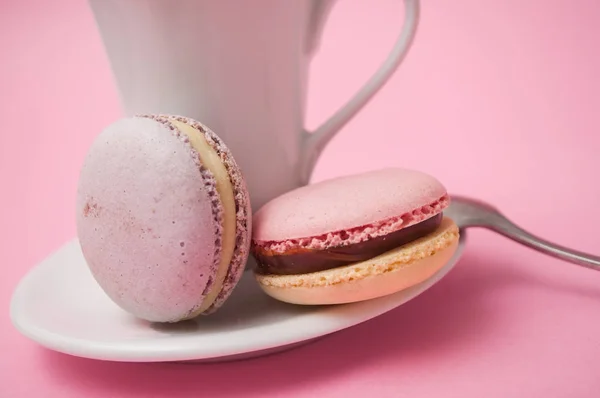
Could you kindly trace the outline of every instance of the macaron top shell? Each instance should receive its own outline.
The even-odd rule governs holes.
[[[437,179],[425,173],[413,170],[394,168],[388,168],[354,175],[336,178],[305,186],[289,192],[265,204],[254,216],[253,240],[255,244],[276,252],[286,250],[293,246],[304,248],[322,248],[330,245],[356,243],[371,238],[384,235],[420,222],[441,212],[448,205],[449,200],[446,189]]]
[[[215,181],[201,164],[198,156],[184,137],[153,120],[144,118],[125,118],[111,125],[92,144],[82,168],[78,189],[77,208],[77,229],[83,253],[95,278],[100,281],[106,293],[128,311],[150,320],[159,320],[183,318],[193,311],[211,286],[211,279],[219,262],[222,208],[215,196]]]

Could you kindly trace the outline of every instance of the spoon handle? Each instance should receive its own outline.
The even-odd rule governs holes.
[[[529,233],[509,220],[501,214],[495,214],[495,217],[489,217],[483,226],[523,245],[556,258],[563,260],[588,268],[600,271],[600,257],[578,251],[553,243]]]

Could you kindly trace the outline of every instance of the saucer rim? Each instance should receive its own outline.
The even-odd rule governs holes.
[[[217,346],[213,348],[200,345],[193,347],[182,347],[178,350],[166,349],[156,345],[156,339],[148,339],[149,346],[145,349],[142,344],[129,345],[87,340],[53,332],[31,321],[24,312],[29,288],[41,274],[61,265],[57,263],[56,258],[70,250],[80,250],[77,238],[71,239],[55,250],[26,273],[19,282],[13,292],[10,303],[10,318],[13,325],[20,334],[43,347],[61,353],[89,359],[125,362],[160,362],[201,361],[214,362],[215,360],[239,357],[263,356],[273,351],[283,351],[289,346],[301,346],[303,342],[309,342],[368,321],[384,314],[414,299],[432,287],[445,277],[460,261],[464,255],[467,237],[465,231],[461,230],[458,247],[451,260],[440,271],[418,285],[423,287],[407,297],[398,293],[365,302],[346,304],[340,306],[316,307],[314,311],[309,311],[308,315],[315,315],[318,310],[327,322],[322,322],[321,327],[313,328],[309,333],[305,329],[297,330],[275,325],[267,326],[271,329],[285,329],[287,333],[267,333],[263,339],[256,339],[256,332],[250,344],[243,337],[247,330],[232,331],[233,343],[228,347]],[[352,311],[362,306],[367,308],[359,311]],[[292,318],[296,322],[304,321]]]

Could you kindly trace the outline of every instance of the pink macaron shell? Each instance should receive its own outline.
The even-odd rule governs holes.
[[[224,281],[222,287],[213,304],[207,309],[206,314],[214,313],[225,303],[237,285],[245,269],[250,249],[252,228],[252,216],[251,201],[243,173],[229,149],[223,141],[211,129],[198,122],[191,124],[204,131],[208,142],[217,150],[228,172],[233,189],[237,212],[236,213],[236,244],[234,253],[230,263],[228,272]]]
[[[175,119],[188,124],[202,132],[209,145],[217,152],[227,171],[232,186],[236,208],[236,238],[235,249],[225,278],[220,291],[212,304],[202,314],[207,315],[216,312],[227,300],[237,285],[244,271],[250,248],[252,225],[252,212],[248,190],[242,171],[224,141],[207,126],[200,122],[183,116],[171,115]],[[153,117],[158,120],[164,120],[168,115],[157,115]]]
[[[218,215],[215,211],[214,181],[210,181],[210,175],[202,175],[197,156],[185,140],[157,121],[141,118],[126,118],[112,124],[95,141],[89,151],[80,175],[77,203],[77,230],[82,250],[92,274],[110,298],[128,312],[147,320],[164,322],[175,321],[190,314],[200,305],[213,276],[220,252]]]
[[[253,243],[277,251],[284,251],[290,244],[308,248],[320,248],[345,242],[353,243],[384,234],[415,224],[443,211],[449,202],[446,189],[438,180],[429,175],[419,171],[396,168],[389,168],[348,176],[340,177],[305,186],[289,192],[267,203],[254,215]]]

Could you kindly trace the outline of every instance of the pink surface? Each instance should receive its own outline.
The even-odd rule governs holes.
[[[199,396],[347,397],[351,394],[384,397],[596,397],[600,382],[600,274],[548,258],[488,232],[472,230],[465,257],[448,277],[426,294],[387,315],[287,353],[251,361],[200,366],[101,363],[45,351],[19,335],[8,322],[8,302],[14,286],[30,268],[75,234],[74,214],[76,181],[83,158],[95,132],[120,116],[117,99],[98,37],[84,1],[20,1],[0,2],[1,95],[0,176],[4,188],[0,213],[2,239],[0,297],[5,313],[0,322],[0,396],[61,398]],[[532,231],[578,249],[599,253],[597,226],[600,221],[598,170],[600,87],[600,53],[596,42],[600,34],[600,5],[597,1],[517,0],[486,2],[468,0],[424,2],[417,43],[399,72],[365,110],[332,141],[318,165],[314,180],[388,166],[418,168],[439,178],[452,193],[471,194],[494,202],[509,216]],[[311,79],[308,127],[315,127],[353,93],[386,55],[395,37],[401,1],[379,0],[376,8],[368,2],[340,2],[332,14]],[[353,18],[361,19],[359,30]]]
[[[200,158],[184,136],[153,120],[142,118],[125,118],[110,124],[95,140],[86,156],[79,181],[76,209],[77,231],[84,255],[94,276],[112,300],[129,312],[149,321],[175,321],[186,317],[200,306],[217,271],[220,259],[220,248],[213,243],[221,236],[222,205],[211,198],[217,188],[213,177],[201,174]]]
[[[381,236],[418,223],[439,213],[449,205],[446,188],[432,176],[419,171],[396,168],[384,168],[314,183],[291,191],[276,198],[265,205],[254,215],[253,239],[260,245],[279,252],[295,247],[320,248],[347,243],[358,243],[370,238]]]

